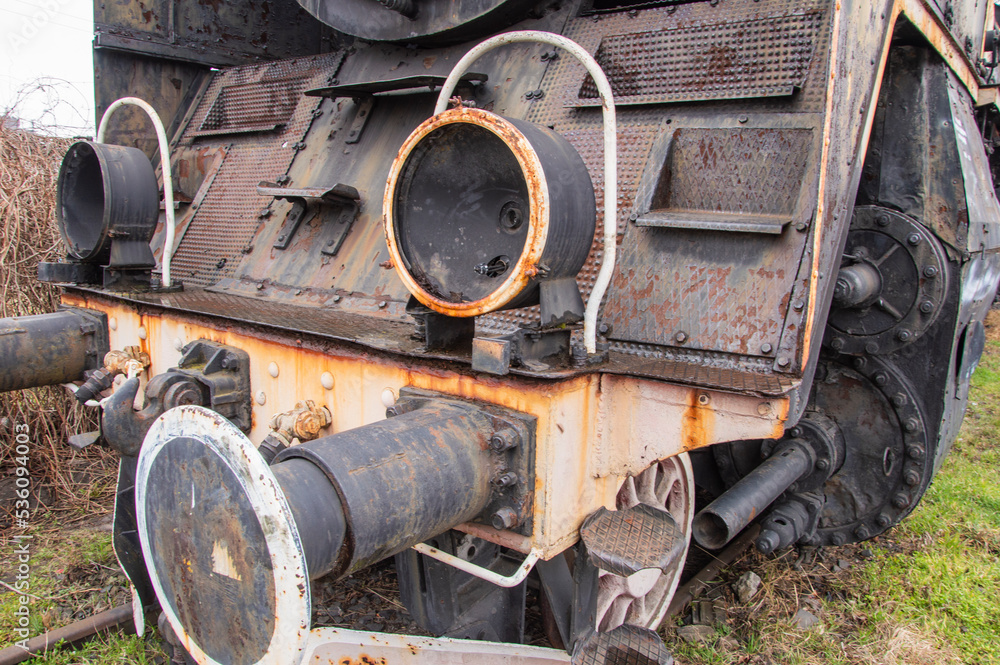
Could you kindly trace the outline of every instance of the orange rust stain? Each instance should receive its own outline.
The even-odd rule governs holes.
[[[690,391],[688,398],[688,404],[682,417],[681,426],[681,436],[682,446],[685,451],[695,450],[715,441],[714,431],[715,427],[715,412],[711,402],[705,405],[698,404],[698,396],[705,393],[698,391]]]

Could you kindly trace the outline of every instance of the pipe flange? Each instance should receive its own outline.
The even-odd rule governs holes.
[[[844,253],[853,263],[877,270],[879,287],[876,295],[854,306],[833,307],[829,316],[823,344],[838,352],[853,355],[891,353],[920,338],[934,322],[943,308],[947,291],[947,259],[942,245],[928,229],[900,212],[876,206],[859,206],[855,210]]]
[[[933,451],[929,450],[925,420],[916,400],[915,393],[892,363],[878,358],[856,358],[851,368],[830,361],[826,366],[826,379],[815,385],[815,400],[839,425],[846,444],[845,458],[840,468],[823,487],[824,508],[817,532],[818,545],[838,545],[865,540],[881,533],[899,522],[912,511],[929,484],[933,473]],[[866,422],[859,422],[858,413],[864,408]]]
[[[811,449],[814,460],[812,471],[806,476],[800,479],[788,489],[792,492],[805,492],[820,489],[842,465],[845,453],[845,445],[844,438],[836,421],[819,411],[811,410],[806,412],[797,424],[788,430],[786,438],[781,440],[764,440],[761,445],[761,457],[770,457],[781,443],[790,439],[799,441]]]

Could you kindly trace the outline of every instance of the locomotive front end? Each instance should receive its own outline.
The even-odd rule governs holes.
[[[76,398],[101,410],[101,442],[120,453],[114,550],[134,589],[138,625],[157,617],[178,658],[207,663],[383,662],[672,663],[657,630],[669,610],[692,541],[717,550],[757,520],[759,551],[857,542],[888,530],[913,510],[955,438],[983,340],[982,322],[1000,280],[1000,212],[983,135],[1000,135],[992,66],[978,60],[993,13],[971,2],[947,25],[933,0],[872,3],[767,0],[708,2],[538,2],[521,0],[276,0],[273,9],[161,9],[169,36],[101,3],[95,44],[102,120],[98,140],[75,143],[62,166],[58,199],[67,260],[40,265],[39,278],[62,285],[64,312],[2,325],[39,334],[0,334],[0,359],[10,367],[30,354],[48,354],[47,370],[12,372],[2,389],[74,382]],[[403,604],[425,636],[402,636],[314,626],[314,580],[329,584],[392,557]],[[524,646],[528,584],[544,595],[550,648]],[[121,81],[147,80],[132,100]],[[232,34],[224,45],[203,35]]]

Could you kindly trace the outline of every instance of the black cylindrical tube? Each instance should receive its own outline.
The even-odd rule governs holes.
[[[306,459],[292,458],[270,468],[288,502],[301,539],[310,578],[315,579],[334,569],[346,535],[346,521],[338,494],[324,472]]]
[[[477,408],[452,402],[430,402],[415,410],[396,417],[289,448],[279,453],[271,467],[286,493],[298,479],[294,471],[282,476],[286,465],[294,461],[307,462],[323,471],[338,495],[346,517],[348,537],[342,552],[327,552],[326,560],[338,574],[345,574],[374,563],[476,516],[487,506],[491,496],[491,471],[489,441],[492,431],[490,418]],[[315,530],[307,521],[317,518],[329,501],[297,490],[288,499],[307,550],[312,547],[311,540],[326,537],[323,525]],[[308,510],[302,504],[307,498],[317,506]],[[314,569],[310,563],[310,576],[320,573],[324,565]]]
[[[725,545],[791,485],[812,470],[813,460],[810,448],[798,441],[792,440],[779,446],[774,454],[695,516],[693,524],[693,536],[699,544],[708,549],[716,549]]]
[[[81,379],[85,370],[99,368],[109,348],[106,314],[92,310],[67,309],[47,314],[0,319],[0,392],[64,383]]]

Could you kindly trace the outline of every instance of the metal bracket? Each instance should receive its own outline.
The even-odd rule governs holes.
[[[338,231],[324,246],[322,253],[328,255],[336,254],[343,242],[352,224],[357,212],[360,195],[355,187],[339,183],[328,189],[315,187],[307,188],[289,188],[267,181],[263,181],[258,184],[257,190],[258,194],[286,200],[292,203],[292,207],[277,234],[273,247],[282,250],[287,249],[301,225],[315,216],[317,208],[325,204],[342,206],[343,210],[337,221]]]
[[[355,98],[356,111],[353,121],[349,130],[348,137],[345,142],[348,144],[355,144],[359,142],[363,131],[366,124],[371,115],[371,111],[374,105],[374,97],[371,95],[366,95]]]

